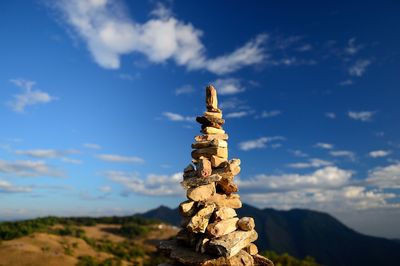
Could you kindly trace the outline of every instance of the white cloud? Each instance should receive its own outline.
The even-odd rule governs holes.
[[[45,149],[38,149],[34,150],[18,150],[14,152],[18,155],[23,155],[32,157],[37,158],[53,158],[62,157],[66,155],[79,153],[79,150],[72,149],[68,150],[63,150]]]
[[[297,174],[269,175],[258,175],[252,178],[246,179],[247,180],[240,179],[239,186],[242,190],[260,191],[269,192],[275,190],[279,191],[292,190],[304,188],[333,188],[342,186],[346,184],[352,175],[351,171],[344,170],[334,166],[328,166],[323,168],[322,168],[315,171],[310,174],[303,175]]]
[[[367,209],[378,208],[396,207],[396,205],[388,203],[387,200],[397,197],[394,193],[387,193],[374,190],[368,190],[367,188],[359,186],[346,186],[346,187],[335,189],[315,189],[293,190],[284,193],[280,192],[264,193],[254,193],[242,196],[243,199],[254,204],[258,205],[271,207],[279,209],[305,208],[310,209],[317,209],[323,211],[363,210]]]
[[[240,112],[235,112],[229,113],[224,116],[227,118],[241,118],[246,116],[249,115],[249,112],[245,111],[238,111]]]
[[[313,159],[309,159],[308,162],[304,162],[288,164],[288,167],[300,169],[307,168],[319,168],[324,166],[328,166],[332,165],[332,162],[315,158],[311,158]]]
[[[337,150],[333,151],[330,151],[330,155],[334,156],[335,157],[346,157],[351,160],[355,160],[355,156],[354,152],[349,151],[345,150]]]
[[[192,122],[196,120],[195,119],[194,117],[187,116],[183,116],[183,115],[171,112],[163,112],[163,114],[162,115],[166,117],[168,120],[177,122],[184,121]]]
[[[115,69],[120,67],[120,59],[122,55],[136,52],[144,54],[150,62],[157,63],[173,60],[177,65],[184,66],[189,70],[195,70],[204,69],[217,74],[224,74],[233,72],[243,67],[260,63],[267,57],[263,47],[267,36],[263,34],[259,35],[231,53],[214,58],[207,58],[206,49],[200,38],[204,34],[191,24],[179,20],[164,6],[160,4],[151,12],[152,18],[142,24],[132,21],[117,1],[65,0],[57,2],[56,6],[63,14],[65,20],[85,42],[95,61],[101,66],[105,68]]]
[[[325,149],[333,149],[334,145],[333,147],[333,144],[319,142],[315,144],[314,147]]]
[[[358,120],[364,122],[371,121],[373,116],[376,113],[372,111],[363,111],[357,112],[353,111],[349,111],[348,114],[348,115],[351,119]]]
[[[124,186],[129,192],[133,192],[138,194],[154,196],[182,196],[184,193],[184,191],[180,184],[182,180],[182,173],[177,173],[170,175],[158,175],[152,174],[148,175],[145,179],[140,178],[137,173],[131,173],[119,171],[109,171],[104,175],[110,180],[120,184]]]
[[[266,206],[280,209],[303,208],[319,209],[325,211],[353,210],[364,209],[394,207],[399,206],[388,202],[389,199],[397,198],[396,194],[383,192],[378,189],[352,185],[353,181],[352,178],[353,172],[348,170],[341,169],[335,166],[327,166],[307,174],[291,174],[269,175],[262,174],[245,180],[239,179],[239,185],[242,191],[241,195],[244,200],[256,205],[266,207]],[[398,169],[392,170],[388,172],[398,172],[400,175],[400,165]],[[377,181],[371,180],[370,184]],[[390,176],[385,174],[383,176]]]
[[[391,151],[385,150],[377,150],[369,152],[369,156],[373,158],[385,157],[389,155],[390,153],[391,155]]]
[[[6,181],[0,179],[0,193],[22,193],[31,192],[32,190],[32,188],[30,187],[16,186]]]
[[[19,160],[13,162],[2,160],[0,160],[0,172],[17,176],[27,177],[40,176],[44,176],[63,177],[64,175],[63,173],[51,167],[42,161]]]
[[[325,113],[325,116],[331,119],[335,119],[336,118],[336,114],[332,112],[329,112]]]
[[[365,73],[366,69],[371,63],[371,61],[369,60],[364,59],[362,60],[357,60],[353,65],[349,67],[348,71],[351,76],[361,77]]]
[[[283,113],[279,110],[273,110],[269,111],[264,111],[262,112],[260,117],[263,118],[268,118],[277,116],[282,114]]]
[[[193,86],[189,85],[185,85],[181,87],[180,87],[175,90],[175,93],[176,95],[189,94],[193,93],[195,90]]]
[[[97,144],[93,143],[85,143],[84,142],[83,147],[90,149],[94,149],[97,150],[101,149],[101,146]]]
[[[125,156],[114,154],[100,154],[96,156],[97,158],[102,160],[104,161],[118,163],[144,163],[144,161],[142,158],[134,156]]]
[[[274,136],[272,137],[262,137],[257,139],[244,141],[240,143],[239,144],[239,149],[246,151],[254,149],[266,148],[267,143],[274,141],[283,140],[286,138],[279,136]]]
[[[389,188],[396,189],[400,188],[400,163],[396,163],[385,167],[378,167],[369,172],[368,177],[366,180],[368,183],[372,184],[381,188]]]
[[[23,113],[26,107],[31,105],[42,104],[48,103],[56,99],[56,97],[51,96],[46,92],[38,90],[34,90],[33,87],[37,82],[21,79],[13,79],[9,81],[24,91],[20,94],[14,95],[14,100],[9,102],[9,106],[16,112]]]
[[[238,79],[232,78],[227,78],[225,79],[218,79],[213,83],[218,92],[219,95],[231,95],[239,93],[245,91],[245,89],[241,83],[242,82]]]

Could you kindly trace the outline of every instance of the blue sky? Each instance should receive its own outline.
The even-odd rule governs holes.
[[[358,2],[338,1],[327,3],[308,1],[298,5],[281,2],[202,1],[201,5],[192,1],[112,1],[100,0],[70,1],[16,1],[1,1],[0,29],[3,35],[0,44],[0,218],[4,220],[49,215],[89,215],[128,214],[153,208],[162,204],[174,207],[184,199],[184,191],[179,185],[182,170],[190,161],[191,143],[200,130],[193,118],[204,111],[204,87],[212,82],[219,92],[219,101],[226,120],[225,130],[229,133],[229,157],[242,159],[242,169],[238,181],[243,201],[256,206],[282,209],[305,208],[327,211],[361,232],[388,237],[400,237],[400,180],[399,71],[400,63],[399,4],[392,1],[365,1],[361,7]]]

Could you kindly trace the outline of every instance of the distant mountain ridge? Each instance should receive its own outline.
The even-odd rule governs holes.
[[[298,258],[303,258],[308,255],[313,256],[320,264],[331,266],[338,266],[359,265],[368,266],[399,265],[400,259],[400,243],[392,240],[364,235],[352,230],[330,215],[326,213],[301,209],[295,209],[287,211],[276,210],[268,208],[264,209],[259,209],[249,205],[244,204],[242,208],[237,210],[238,216],[250,216],[254,218],[256,222],[256,227],[259,237],[256,243],[260,250],[271,250],[281,253],[286,252]],[[179,226],[180,221],[180,217],[178,209],[171,209],[161,205],[160,207],[138,215],[147,218],[158,219],[171,224]]]

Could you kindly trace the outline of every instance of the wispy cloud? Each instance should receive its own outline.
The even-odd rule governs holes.
[[[10,161],[0,160],[0,172],[17,176],[26,177],[43,176],[62,177],[66,175],[60,171],[49,166],[46,162],[42,161],[21,160],[15,161]]]
[[[346,86],[353,85],[354,84],[353,80],[349,79],[339,82],[339,85],[342,86]]]
[[[240,112],[235,112],[229,113],[225,115],[225,118],[241,118],[246,116],[250,114],[249,113],[248,111],[238,111]]]
[[[364,122],[366,122],[371,121],[373,116],[376,112],[372,111],[361,111],[357,112],[353,111],[349,111],[348,114],[348,115],[351,119],[358,120]]]
[[[336,118],[336,114],[332,112],[327,112],[326,111],[325,116],[331,119],[335,119]]]
[[[203,69],[218,74],[230,73],[244,67],[261,63],[267,57],[264,46],[267,37],[264,33],[257,36],[232,52],[215,58],[207,58],[206,49],[201,40],[202,32],[191,24],[177,19],[170,10],[159,3],[150,14],[152,18],[142,24],[133,21],[123,10],[119,3],[115,1],[63,0],[54,5],[62,12],[66,23],[86,42],[87,46],[95,61],[101,66],[105,68],[115,69],[120,67],[120,59],[122,55],[136,52],[144,54],[150,62],[161,63],[172,59],[177,65],[184,66],[190,70],[199,70]]]
[[[191,85],[185,85],[180,87],[176,89],[175,88],[175,93],[176,95],[189,94],[193,93],[195,90],[193,86]]]
[[[7,181],[3,180],[0,179],[0,193],[25,193],[33,191],[31,187],[21,186],[16,186],[12,184]]]
[[[308,154],[307,154],[300,150],[290,150],[288,151],[294,155],[294,156],[299,157],[308,157]]]
[[[107,185],[103,186],[102,185],[99,189],[101,192],[108,193],[112,191],[112,187]]]
[[[371,61],[366,59],[360,59],[362,60],[357,60],[353,65],[349,67],[348,72],[351,76],[362,77],[365,72],[367,68],[371,63]]]
[[[333,150],[335,151],[330,151],[330,153],[329,154],[335,157],[346,157],[351,160],[355,160],[355,153],[351,151],[345,150]]]
[[[269,118],[278,116],[282,114],[282,111],[278,110],[273,110],[269,111],[263,111],[260,116],[256,117],[263,118]]]
[[[126,156],[114,154],[100,154],[96,156],[99,159],[107,162],[120,163],[144,163],[144,159],[134,156]]]
[[[123,185],[127,192],[132,192],[137,194],[155,196],[180,196],[183,194],[183,190],[180,184],[181,179],[182,181],[182,173],[177,173],[170,175],[163,175],[149,174],[146,178],[142,179],[137,173],[124,172],[120,171],[109,171],[105,173],[105,174],[108,179],[112,181]]]
[[[358,53],[364,46],[361,44],[356,44],[356,38],[354,37],[350,39],[349,40],[346,47],[345,48],[345,53],[352,56]]]
[[[314,147],[325,149],[333,149],[334,145],[333,147],[333,144],[327,143],[319,142],[315,144]]]
[[[391,151],[387,150],[374,150],[376,151],[372,151],[368,153],[369,156],[373,158],[385,157],[391,154]]]
[[[268,142],[269,143],[275,141],[284,140],[285,138],[281,136],[274,136],[272,137],[263,137],[256,139],[244,141],[240,143],[239,144],[239,149],[243,150],[244,151],[248,151],[254,149],[258,149],[265,148]]]
[[[34,90],[33,88],[36,83],[35,81],[26,80],[22,79],[13,79],[9,81],[24,91],[20,94],[14,95],[14,99],[8,103],[12,110],[19,113],[23,113],[26,107],[32,105],[49,103],[57,98],[52,96],[51,96],[46,92],[39,90]]]
[[[218,94],[223,95],[231,95],[246,91],[245,90],[245,87],[244,87],[239,79],[233,78],[227,78],[225,79],[218,79],[213,83],[218,92]]]
[[[74,164],[82,164],[83,162],[82,160],[76,159],[65,157],[61,159],[62,161],[67,163]]]
[[[97,144],[93,143],[85,143],[84,142],[83,147],[90,149],[98,150],[101,149],[101,146]]]
[[[176,122],[186,121],[191,122],[195,121],[195,118],[190,116],[184,116],[180,114],[171,112],[163,112],[162,115],[168,119],[168,120]]]
[[[227,99],[223,99],[219,105],[219,109],[220,108],[224,110],[234,109],[235,111],[238,110],[247,110],[251,109],[243,99],[240,99],[236,97],[231,97]]]
[[[74,149],[65,150],[45,149],[37,149],[33,150],[18,150],[14,152],[18,155],[23,155],[36,158],[54,158],[61,157],[72,154],[77,154],[81,151]]]
[[[312,158],[311,160],[310,158],[307,162],[303,162],[288,164],[288,167],[293,168],[301,169],[308,168],[318,168],[326,166],[329,166],[333,164],[332,162],[316,158]]]

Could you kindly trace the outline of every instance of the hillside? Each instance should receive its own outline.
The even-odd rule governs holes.
[[[238,215],[254,217],[259,235],[259,238],[256,243],[260,250],[272,250],[278,253],[282,253],[286,252],[296,257],[303,258],[309,255],[316,258],[317,262],[327,265],[337,266],[344,265],[361,265],[365,266],[372,265],[397,265],[400,260],[400,243],[387,239],[363,235],[349,228],[328,214],[309,210],[302,210],[298,209],[287,211],[282,211],[271,209],[259,209],[245,204],[242,208],[237,210]],[[162,206],[158,208],[142,214],[140,216],[148,218],[156,218],[172,224],[178,225],[180,220],[178,209],[172,209]]]
[[[0,266],[39,266],[43,265],[56,266],[70,266],[74,265],[83,266],[117,266],[140,265],[147,266],[156,265],[165,259],[156,252],[155,244],[163,239],[167,239],[175,235],[179,231],[176,227],[144,219],[130,216],[126,217],[113,217],[91,218],[87,217],[73,218],[66,218],[48,217],[16,222],[6,222],[0,223]]]

